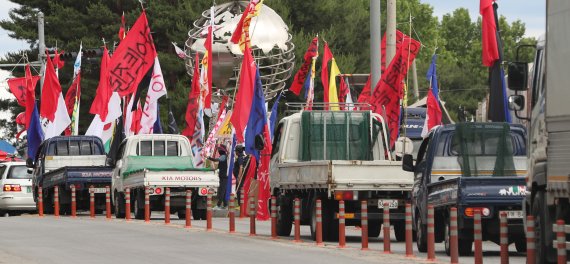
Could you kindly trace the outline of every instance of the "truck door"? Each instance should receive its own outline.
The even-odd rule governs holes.
[[[426,207],[427,201],[426,179],[427,177],[426,164],[426,159],[427,147],[432,137],[431,134],[429,138],[424,139],[419,148],[416,160],[416,164],[414,174],[414,184],[412,190],[412,201],[414,209],[412,213],[415,214],[418,209],[420,213],[423,217]]]
[[[280,154],[281,147],[281,140],[283,136],[283,132],[284,122],[280,122],[277,128],[273,137],[272,149],[270,165],[270,174],[271,182],[273,182],[277,179],[279,171],[277,165],[280,161],[279,155],[280,157],[281,153]]]

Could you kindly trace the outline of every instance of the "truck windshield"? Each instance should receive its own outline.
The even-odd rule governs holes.
[[[48,147],[47,154],[49,156],[68,156],[91,155],[105,155],[104,152],[103,147],[98,141],[86,139],[87,140],[75,139],[65,139],[51,142]]]
[[[143,140],[138,143],[136,153],[140,156],[179,156],[179,146],[178,141],[166,140]]]

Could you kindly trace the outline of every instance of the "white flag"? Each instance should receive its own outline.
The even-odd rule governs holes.
[[[71,120],[67,112],[67,107],[66,109],[65,101],[61,92],[59,94],[57,107],[56,109],[54,121],[50,121],[46,118],[42,118],[42,125],[44,133],[44,140],[52,137],[61,135],[62,132],[71,124]]]
[[[153,132],[154,123],[156,122],[157,118],[158,99],[163,96],[167,94],[167,92],[158,58],[159,57],[155,57],[154,66],[152,76],[148,90],[145,104],[143,109],[143,113],[141,119],[141,128],[138,134],[152,134]]]

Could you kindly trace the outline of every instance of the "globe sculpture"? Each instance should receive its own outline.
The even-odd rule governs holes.
[[[266,102],[277,95],[285,86],[285,81],[290,78],[294,67],[294,45],[291,40],[292,36],[288,33],[288,28],[281,17],[274,10],[263,4],[258,16],[253,18],[250,25],[250,30],[251,47],[256,63],[259,67]],[[230,41],[232,35],[248,2],[242,1],[232,1],[214,7],[214,23],[212,52],[213,56],[213,89],[214,93],[213,100],[220,101],[221,95],[228,95],[233,99],[238,86],[241,63],[243,55],[238,45]],[[195,55],[200,52],[200,59],[205,52],[204,43],[207,36],[207,27],[210,23],[210,10],[205,10],[200,18],[195,21],[192,29],[188,32],[189,37],[185,43],[185,64],[188,75],[193,76]]]

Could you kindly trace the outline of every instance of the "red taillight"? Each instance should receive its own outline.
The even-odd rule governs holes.
[[[20,192],[21,190],[21,186],[18,184],[5,184],[3,190],[6,192]]]
[[[354,191],[336,191],[335,190],[334,195],[335,200],[357,200],[358,198],[358,194]]]
[[[469,217],[473,217],[476,209],[480,210],[482,216],[488,216],[490,215],[490,211],[489,208],[481,207],[467,207],[464,212],[465,216]]]

